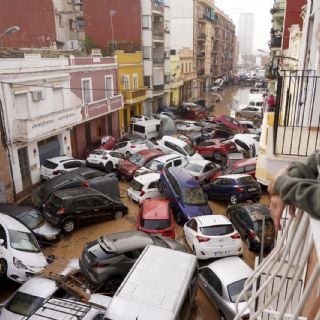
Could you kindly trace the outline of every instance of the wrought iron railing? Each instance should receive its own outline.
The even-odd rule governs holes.
[[[316,76],[314,71],[308,70],[302,70],[298,71],[280,71],[277,80],[277,95],[274,122],[274,155],[288,155],[304,157],[308,156],[315,150],[320,148],[320,110],[319,106],[320,102],[320,76]]]

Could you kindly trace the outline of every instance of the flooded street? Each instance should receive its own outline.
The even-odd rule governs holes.
[[[122,200],[129,208],[129,214],[118,220],[114,220],[92,225],[85,226],[80,228],[71,234],[63,238],[58,244],[45,248],[44,252],[46,256],[53,255],[56,257],[55,262],[50,265],[48,272],[56,273],[64,269],[71,259],[78,259],[86,242],[94,240],[103,235],[117,232],[135,230],[138,211],[138,205],[132,202],[127,196],[127,190],[129,182],[120,182],[121,196]],[[247,88],[227,87],[222,94],[223,100],[215,105],[214,110],[215,115],[229,114],[232,103],[235,98],[244,104],[247,100],[249,89]],[[197,307],[191,320],[212,320],[219,319],[218,313],[200,289],[198,289],[197,298]],[[19,286],[9,281],[3,281],[1,286],[7,290],[2,290],[0,300],[3,301]],[[227,203],[209,201],[210,206],[215,214],[226,214]],[[248,250],[244,244],[244,260],[252,267],[253,267],[256,254]],[[175,230],[176,232],[176,239],[186,245],[184,241],[182,228],[176,224]],[[269,199],[267,195],[263,195],[260,202],[268,205]],[[200,265],[204,264],[201,261]]]

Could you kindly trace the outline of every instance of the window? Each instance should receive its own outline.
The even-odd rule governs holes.
[[[6,249],[7,247],[7,239],[5,230],[0,224],[0,239],[3,239],[4,241],[4,245]]]
[[[69,169],[76,168],[83,166],[83,163],[79,161],[72,161],[67,163],[66,163],[63,165],[65,169]]]
[[[96,207],[101,207],[102,205],[102,207],[106,205],[109,205],[110,203],[111,202],[107,199],[103,197],[97,196],[93,196],[91,199],[92,205]]]
[[[150,21],[150,16],[146,15],[143,15],[142,18],[142,28],[145,29],[150,29],[151,24]]]
[[[157,187],[157,182],[152,182],[151,184],[150,182],[149,189],[155,188],[154,189],[158,188]]]
[[[176,159],[178,160],[174,160],[173,163],[175,167],[181,165],[182,164],[182,160],[180,159]]]
[[[151,59],[151,47],[147,46],[144,46],[143,49],[143,58],[146,59]]]
[[[92,102],[92,82],[91,78],[89,79],[82,79],[82,96],[83,102],[84,104],[88,104]]]
[[[188,223],[187,225],[192,229],[195,231],[197,231],[197,222],[193,219],[191,219]]]
[[[130,90],[130,79],[128,75],[123,75],[122,77],[123,89],[126,90]]]
[[[110,98],[110,97],[114,96],[113,79],[113,77],[111,76],[106,76],[105,79],[106,98]]]
[[[133,74],[133,90],[137,90],[139,86],[138,81],[138,74]]]
[[[151,77],[149,76],[144,76],[144,85],[149,88],[151,87]]]

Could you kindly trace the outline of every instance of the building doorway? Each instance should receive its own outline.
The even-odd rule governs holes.
[[[23,190],[31,186],[32,184],[30,171],[30,167],[28,153],[28,149],[27,147],[23,147],[23,148],[18,149],[18,156],[20,169],[22,181]]]

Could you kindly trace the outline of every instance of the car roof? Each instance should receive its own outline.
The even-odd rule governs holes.
[[[199,186],[199,185],[198,181],[194,179],[194,178],[189,171],[182,167],[172,167],[167,170],[173,175],[176,177],[177,181],[185,187],[194,187]]]
[[[239,207],[243,208],[248,212],[250,216],[253,221],[262,220],[263,218],[263,216],[267,218],[271,217],[270,211],[268,207],[265,205],[257,203],[253,204],[239,204]]]
[[[4,225],[9,229],[18,231],[31,233],[31,231],[24,225],[21,222],[14,218],[6,214],[2,213],[0,213],[0,222]]]
[[[144,156],[149,156],[147,157],[151,156],[151,157],[155,155],[163,155],[163,151],[156,149],[149,149],[147,150],[142,150],[136,153],[137,154]]]
[[[184,157],[176,154],[165,154],[167,155],[163,155],[155,158],[152,160],[156,160],[160,162],[165,163],[168,161],[175,159],[180,159]]]
[[[79,187],[77,188],[68,188],[60,190],[55,191],[53,194],[61,199],[72,198],[79,196],[88,195],[103,195],[103,196],[105,195],[95,189],[86,187]]]
[[[144,185],[145,184],[149,182],[159,181],[158,180],[160,179],[160,175],[161,174],[152,172],[153,173],[149,173],[135,177],[134,180],[135,180]]]
[[[168,136],[163,136],[161,140],[170,142],[175,144],[181,147],[184,147],[187,143],[184,141],[180,139],[174,137]]]
[[[38,210],[32,207],[26,206],[22,206],[14,204],[4,203],[0,203],[0,212],[12,216],[17,216],[23,213],[25,214],[29,214],[31,212],[39,212]]]
[[[165,199],[146,199],[142,204],[142,215],[144,219],[153,219],[158,220],[165,219],[169,217],[169,200]]]
[[[218,177],[217,179],[220,178],[226,178],[233,179],[237,179],[245,177],[251,177],[250,175],[246,174],[232,174],[228,175],[223,175]]]
[[[230,284],[245,278],[249,277],[253,272],[253,270],[239,257],[235,256],[231,257],[222,258],[213,262],[208,265],[208,268],[212,270],[227,287]]]
[[[58,287],[55,281],[44,277],[38,277],[36,276],[29,279],[24,283],[22,285],[17,291],[32,295],[38,297],[46,298],[56,291]]]
[[[156,119],[151,119],[147,120],[140,120],[134,123],[133,125],[149,126],[154,125],[158,125],[160,124],[160,120]]]
[[[227,224],[231,224],[230,220],[225,216],[223,215],[202,215],[204,216],[200,216],[193,218],[199,223],[199,227],[203,227],[215,225]]]
[[[198,164],[199,165],[204,166],[210,163],[212,163],[211,161],[199,158],[193,158],[195,159],[190,159],[192,160],[188,161],[188,165],[190,163],[194,164]]]
[[[140,248],[142,248],[149,244],[153,244],[152,238],[147,234],[141,231],[128,231],[124,232],[109,234],[104,236],[100,238],[101,243],[106,250],[113,252],[121,253]]]
[[[232,166],[232,167],[236,167],[250,165],[255,165],[257,161],[257,159],[255,156],[254,158],[244,159],[239,160],[234,162]]]
[[[58,164],[62,162],[64,162],[68,160],[73,160],[73,158],[69,156],[57,156],[59,157],[55,157],[47,159],[45,160]]]

